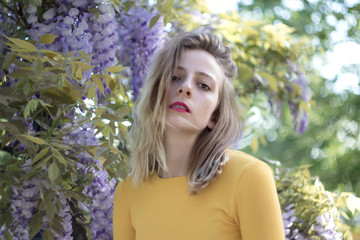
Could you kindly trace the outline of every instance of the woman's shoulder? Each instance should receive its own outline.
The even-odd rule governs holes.
[[[245,172],[248,172],[260,174],[272,174],[272,171],[270,167],[264,162],[260,160],[255,157],[243,152],[234,150],[227,150],[227,153],[229,157],[229,160],[228,160],[223,168],[223,174],[229,176],[233,178],[238,178],[242,176]]]

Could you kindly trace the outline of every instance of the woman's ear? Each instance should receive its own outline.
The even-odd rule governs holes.
[[[210,129],[213,129],[216,124],[217,120],[218,119],[214,116],[212,116],[208,123],[207,127]]]

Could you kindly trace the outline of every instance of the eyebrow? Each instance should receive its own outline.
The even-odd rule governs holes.
[[[210,79],[213,83],[214,84],[216,84],[216,82],[214,78],[208,74],[204,72],[197,72],[194,74],[204,76]],[[184,67],[180,66],[178,66],[177,69],[181,70],[186,72],[186,69]]]

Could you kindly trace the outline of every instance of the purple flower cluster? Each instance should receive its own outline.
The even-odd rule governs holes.
[[[99,3],[98,8],[98,15],[94,14],[91,15],[89,23],[90,27],[92,30],[92,37],[90,42],[93,47],[93,63],[98,66],[93,70],[96,72],[104,72],[107,67],[114,66],[116,62],[116,53],[119,47],[119,38],[117,30],[118,26],[118,23],[115,17],[114,9],[110,1],[96,1]]]
[[[325,214],[317,216],[316,220],[316,224],[314,227],[314,229],[317,234],[317,236],[324,240],[342,240],[343,238],[343,234],[336,231],[336,226],[335,221],[333,216],[330,212],[326,212]]]
[[[61,205],[61,208],[57,215],[62,221],[61,229],[60,230],[61,234],[58,233],[51,229],[51,230],[54,235],[54,239],[57,240],[71,240],[73,239],[72,234],[73,230],[72,225],[72,217],[70,213],[70,206],[67,201],[67,197],[62,192],[58,192],[60,193],[56,194]],[[44,229],[48,227],[49,227],[50,222],[47,217],[46,214],[43,218],[43,227]],[[46,186],[48,182],[42,181],[43,186]]]
[[[119,58],[123,60],[128,59],[128,64],[131,68],[132,72],[131,79],[131,85],[133,93],[133,98],[136,99],[142,86],[145,82],[146,72],[149,65],[150,59],[159,48],[166,42],[167,35],[162,22],[160,19],[150,30],[149,27],[150,20],[158,13],[154,12],[150,13],[145,9],[140,7],[136,7],[129,10],[127,15],[123,14],[119,20],[121,25],[119,31],[120,38],[123,42],[123,46],[121,50]]]
[[[282,214],[283,221],[284,225],[284,230],[286,238],[286,240],[298,239],[299,240],[305,240],[306,238],[299,232],[299,228],[296,227],[295,228],[294,223],[299,221],[298,220],[295,214],[294,205],[295,204],[289,204],[285,209],[285,210]]]
[[[93,179],[92,183],[84,188],[84,194],[89,197],[91,197],[91,200],[89,204],[89,210],[90,208],[89,216],[91,220],[90,224],[90,228],[91,234],[94,239],[112,239],[112,229],[113,225],[112,223],[113,201],[113,196],[115,188],[116,183],[115,179],[108,180],[109,178],[107,170],[101,170],[97,171],[93,168],[89,171],[93,173]],[[102,165],[98,160],[97,164],[100,169],[102,169]]]
[[[82,51],[89,54],[93,51],[90,41],[92,35],[87,23],[90,17],[90,13],[86,12],[85,9],[86,1],[72,1],[62,0],[61,3],[57,2],[54,3],[54,7],[49,9],[41,16],[37,16],[38,12],[36,6],[32,5],[27,9],[29,16],[27,21],[32,27],[26,32],[33,40],[38,41],[42,35],[49,33],[58,36],[53,43],[47,46],[41,46],[51,50],[66,53],[72,51]]]
[[[13,221],[10,227],[10,231],[14,239],[19,240],[29,239],[29,226],[31,219],[37,208],[39,204],[39,180],[32,178],[34,179],[24,181],[18,186],[12,186],[13,193],[11,198],[11,202],[12,216]]]
[[[308,114],[305,109],[301,109],[299,103],[294,101],[292,98],[289,102],[289,104],[290,110],[293,117],[294,125],[294,130],[301,134],[307,129],[308,123]],[[290,71],[296,73],[296,78],[291,82],[301,88],[301,94],[300,99],[294,99],[297,101],[301,100],[302,101],[309,102],[310,98],[310,89],[305,75],[303,71],[301,71],[300,67],[297,65],[289,61],[287,61],[288,65],[289,65]],[[293,87],[290,87],[290,95],[293,90]]]
[[[12,186],[13,193],[10,202],[11,200],[12,218],[13,220],[10,226],[9,230],[14,240],[24,240],[29,239],[29,226],[34,213],[38,211],[40,199],[40,182],[45,191],[51,188],[45,180],[41,180],[37,178],[32,178],[32,179],[23,181],[19,186]],[[51,229],[56,240],[72,240],[71,233],[72,235],[72,224],[71,220],[70,207],[64,194],[60,192],[61,193],[56,194],[61,204],[61,211],[57,214],[63,221],[61,228],[61,235]],[[49,221],[45,214],[42,221],[43,229],[49,227]],[[30,161],[24,164],[24,170],[29,171]],[[6,230],[4,225],[0,232],[0,237],[2,237]]]
[[[90,229],[93,239],[112,239],[112,222],[113,200],[113,195],[116,183],[115,179],[110,179],[106,170],[104,170],[101,162],[93,157],[85,151],[84,151],[77,155],[79,161],[77,166],[81,172],[85,173],[88,172],[92,175],[92,179],[91,183],[85,186],[83,192],[85,196],[90,197],[90,203],[85,207],[89,210],[90,224]],[[71,123],[64,125],[64,127],[72,127],[71,133],[67,136],[63,138],[63,141],[69,144],[74,145],[79,144],[89,146],[99,146],[99,141],[95,136],[95,132],[91,124],[87,124],[82,127],[77,127],[73,128],[73,126],[78,126],[76,122]],[[89,164],[96,164],[97,168],[93,167],[89,168]]]

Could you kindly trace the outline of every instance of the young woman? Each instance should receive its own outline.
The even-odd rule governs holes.
[[[236,240],[284,240],[283,224],[278,199],[271,169],[263,162],[242,152],[227,149],[239,139],[240,131],[240,121],[233,88],[230,79],[236,74],[237,68],[231,57],[231,50],[222,44],[218,38],[209,33],[189,32],[179,34],[172,38],[165,47],[158,52],[150,68],[146,82],[134,108],[134,122],[130,132],[131,156],[132,171],[129,177],[117,186],[114,198],[113,227],[114,239],[129,240]]]

